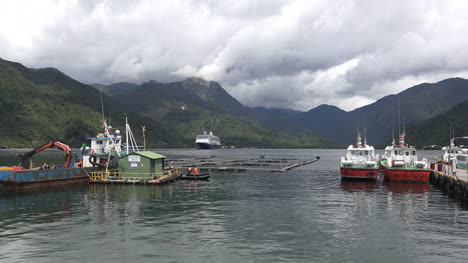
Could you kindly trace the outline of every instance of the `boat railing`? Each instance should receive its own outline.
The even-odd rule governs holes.
[[[147,173],[125,172],[113,171],[107,170],[109,171],[104,171],[90,172],[90,179],[92,182],[107,181],[133,181],[137,182],[144,181],[167,178],[176,176],[180,175],[180,168],[174,168],[172,169],[167,169],[162,172],[154,173]]]

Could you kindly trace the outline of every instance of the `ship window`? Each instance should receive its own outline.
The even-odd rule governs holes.
[[[355,155],[355,151],[351,151],[351,154],[354,155]]]
[[[364,151],[364,155],[368,155],[368,151]]]
[[[396,149],[395,151],[395,155],[398,155],[398,151]]]
[[[415,156],[416,155],[416,151],[412,151],[412,155]]]
[[[115,143],[118,144],[120,143],[120,140],[116,140]]]
[[[467,156],[457,156],[457,160],[460,161],[465,162],[467,160],[466,157]]]
[[[362,151],[359,151],[359,155],[362,155],[363,154]]]
[[[405,152],[405,155],[408,156],[409,156],[409,152]]]
[[[102,140],[98,140],[97,139],[96,144],[103,144],[103,141]]]
[[[399,155],[403,155],[403,151],[399,151]]]

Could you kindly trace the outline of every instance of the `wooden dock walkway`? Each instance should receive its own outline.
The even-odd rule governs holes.
[[[180,175],[165,175],[167,176],[162,176],[156,179],[147,180],[139,179],[124,179],[126,180],[119,179],[97,180],[93,180],[89,181],[89,183],[94,184],[121,184],[142,185],[159,185],[166,184],[172,182],[173,182],[179,179]]]

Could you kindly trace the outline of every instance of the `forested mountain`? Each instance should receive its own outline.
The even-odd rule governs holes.
[[[102,120],[101,105],[101,90],[103,94],[105,118],[119,128],[123,129],[124,116],[127,112],[136,137],[141,137],[140,128],[146,125],[148,145],[154,147],[193,147],[195,136],[205,130],[210,130],[222,138],[223,144],[241,147],[337,147],[333,140],[346,144],[354,141],[357,121],[366,131],[368,141],[372,144],[384,144],[390,142],[392,126],[398,127],[398,107],[400,107],[401,125],[420,127],[424,121],[445,113],[455,105],[468,99],[468,80],[457,78],[448,79],[432,84],[425,83],[410,88],[398,94],[386,96],[369,105],[347,112],[330,105],[321,105],[307,112],[257,107],[245,107],[229,94],[216,82],[195,78],[190,78],[183,81],[168,83],[150,81],[140,84],[122,82],[110,85],[93,84],[92,86],[81,83],[52,68],[35,69],[27,68],[18,63],[0,60],[0,114],[3,124],[0,130],[0,145],[27,146],[58,140],[77,146],[88,136],[93,136],[100,131],[100,124]],[[413,131],[407,129],[409,139]],[[417,134],[424,134],[418,130]]]
[[[391,141],[392,126],[398,127],[398,108],[400,104],[400,111],[401,127],[404,123],[407,125],[417,123],[428,119],[442,113],[446,112],[456,104],[468,99],[468,80],[460,78],[447,79],[433,84],[426,83],[417,85],[395,95],[386,96],[373,103],[349,112],[341,110],[336,107],[327,105],[322,105],[307,112],[295,115],[291,119],[292,121],[315,134],[329,138],[342,143],[346,143],[353,142],[356,134],[356,127],[358,120],[361,128],[366,128],[367,137],[372,144],[381,143],[385,141]]]
[[[272,131],[254,119],[249,117],[250,108],[245,107],[226,92],[218,83],[196,78],[190,78],[181,82],[163,83],[152,81],[145,82],[130,92],[115,95],[113,99],[128,110],[150,117],[164,124],[166,128],[178,137],[180,141],[186,144],[193,143],[195,136],[205,130],[212,131],[221,137],[223,144],[241,147],[329,147],[338,145],[327,139],[321,138],[305,133],[298,136]]]
[[[52,68],[34,69],[27,68],[18,63],[0,60],[0,115],[2,122],[2,129],[0,129],[0,145],[7,145],[15,147],[33,147],[55,139],[77,147],[84,141],[86,137],[94,136],[101,131],[102,114],[100,89],[107,93],[102,95],[104,104],[105,118],[115,127],[123,130],[126,112],[137,139],[141,139],[140,126],[146,126],[146,135],[148,147],[194,147],[195,135],[201,132],[203,127],[221,136],[224,144],[246,147],[324,147],[337,146],[330,140],[307,134],[300,136],[292,136],[271,131],[255,121],[232,113],[244,107],[228,94],[216,83],[212,83],[199,79],[189,79],[183,82],[164,84],[152,80],[141,85],[129,83],[119,83],[112,85],[87,85],[79,82]],[[113,99],[105,94],[114,95]]]
[[[51,68],[35,69],[26,68],[20,64],[0,59],[0,116],[2,123],[2,129],[0,129],[0,145],[6,145],[16,147],[34,147],[55,140],[64,142],[73,146],[77,146],[86,141],[86,137],[94,136],[102,130],[101,125],[102,119],[100,93],[94,88],[74,80],[56,69]],[[141,125],[145,125],[152,134],[146,137],[149,145],[160,146],[176,144],[176,139],[164,130],[163,126],[150,118],[131,113],[128,113],[130,123],[134,128],[134,132],[137,138],[141,137],[138,131]],[[111,123],[117,128],[123,129],[125,121],[124,110],[113,102],[108,96],[103,95],[105,115]],[[112,112],[111,120],[108,118]]]
[[[454,133],[455,137],[459,137],[468,136],[468,99],[444,113],[438,115],[420,123],[406,127],[407,135],[407,140],[410,144],[421,148],[425,146],[432,145],[446,146],[449,145],[450,134]],[[468,145],[468,140],[461,139],[456,141],[457,144],[461,144]],[[452,129],[452,133],[450,132],[450,128]]]
[[[138,88],[121,86],[117,88],[130,89],[129,93],[122,93],[113,97],[124,105],[139,112],[152,112],[156,116],[166,116],[160,112],[173,112],[176,107],[197,111],[203,109],[213,112],[221,112],[250,120],[254,120],[272,130],[297,136],[306,133],[316,134],[346,144],[354,141],[358,120],[361,129],[366,129],[366,133],[369,143],[382,145],[391,140],[392,127],[398,127],[398,114],[400,106],[400,126],[417,123],[447,111],[453,106],[468,98],[468,80],[457,78],[448,79],[432,84],[425,83],[417,85],[397,94],[386,96],[369,105],[347,112],[331,105],[321,105],[307,112],[302,112],[290,110],[245,107],[223,90],[218,83],[195,78],[191,78],[181,82],[163,83],[151,81],[143,84]],[[129,102],[127,94],[138,93],[129,97],[145,97],[146,102],[136,103]],[[209,128],[210,124],[198,121],[199,129],[204,126]],[[162,107],[164,103],[168,104]]]

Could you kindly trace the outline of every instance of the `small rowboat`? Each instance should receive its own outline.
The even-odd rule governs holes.
[[[203,174],[196,175],[190,174],[185,174],[181,175],[179,179],[186,180],[206,180],[210,178],[210,173],[207,173]]]

